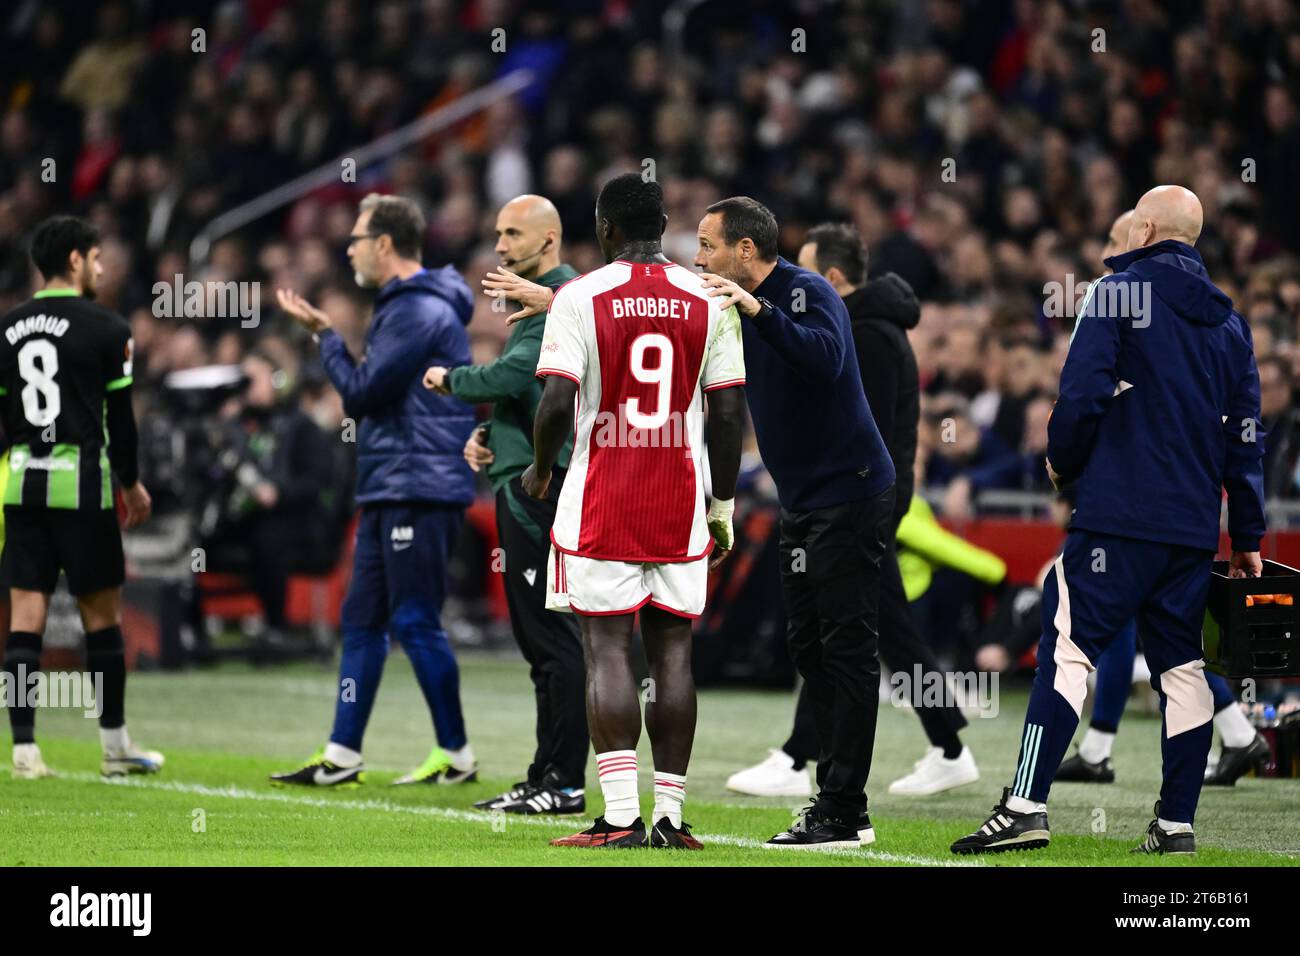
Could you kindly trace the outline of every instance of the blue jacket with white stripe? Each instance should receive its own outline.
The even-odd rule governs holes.
[[[1062,478],[1079,481],[1072,528],[1217,551],[1222,493],[1226,487],[1232,549],[1255,552],[1265,531],[1262,464],[1264,432],[1260,422],[1260,388],[1249,325],[1233,310],[1231,300],[1210,281],[1198,252],[1184,243],[1167,239],[1105,260],[1114,273],[1095,282],[1085,300],[1061,377],[1060,394],[1049,423],[1048,459]]]

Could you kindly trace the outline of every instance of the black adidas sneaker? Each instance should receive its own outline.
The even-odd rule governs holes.
[[[700,840],[692,835],[690,825],[684,822],[680,827],[674,827],[666,815],[653,825],[650,837],[650,847],[655,848],[695,850],[702,850],[703,846]]]
[[[536,785],[532,784],[527,781],[522,781],[515,784],[508,790],[497,795],[474,802],[473,807],[480,810],[495,810],[502,809],[505,805],[514,803],[525,798],[530,795],[537,789]]]
[[[558,815],[571,814],[580,814],[585,812],[585,795],[583,789],[559,788],[545,783],[540,786],[531,788],[518,799],[493,808],[506,813],[527,815],[550,814]]]
[[[1046,811],[1036,811],[1021,813],[1009,810],[1006,805],[1010,797],[1010,788],[1004,788],[1001,801],[993,809],[992,814],[980,829],[953,843],[950,849],[955,854],[973,854],[1042,848],[1049,845],[1050,835]]]
[[[1190,831],[1169,833],[1160,827],[1159,822],[1161,802],[1157,801],[1154,807],[1154,818],[1148,826],[1147,835],[1141,844],[1133,848],[1130,852],[1157,855],[1195,854],[1195,844],[1194,833]]]
[[[1078,782],[1107,784],[1115,782],[1115,775],[1111,759],[1107,758],[1095,763],[1088,761],[1076,752],[1076,754],[1062,762],[1054,777],[1054,782]]]

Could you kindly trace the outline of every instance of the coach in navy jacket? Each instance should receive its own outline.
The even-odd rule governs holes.
[[[874,742],[879,689],[878,622],[881,564],[892,529],[895,470],[872,416],[862,384],[849,317],[842,299],[822,276],[793,265],[777,255],[777,222],[770,211],[749,197],[734,197],[709,206],[699,227],[696,265],[705,271],[705,287],[741,313],[749,406],[762,459],[774,480],[781,503],[781,569],[791,655],[806,682],[816,718],[820,751],[827,758],[818,769],[818,799],[797,824],[769,841],[775,846],[857,845],[872,838],[865,793]]]
[[[430,710],[438,742],[427,760],[397,783],[452,782],[471,778],[476,769],[460,706],[457,665],[441,622],[449,557],[473,494],[472,474],[461,453],[475,423],[471,408],[462,401],[424,388],[423,371],[430,366],[458,367],[471,362],[466,326],[473,310],[470,290],[453,268],[427,269],[420,264],[425,220],[413,201],[397,197],[372,195],[363,200],[347,251],[359,285],[377,290],[363,358],[356,363],[324,313],[291,291],[278,292],[281,307],[317,335],[327,376],[340,393],[347,415],[359,420],[357,502],[361,506],[352,577],[342,611],[343,648],[340,661],[340,685],[354,691],[338,698],[334,728],[325,750],[298,769],[272,777],[277,782],[323,787],[357,782],[362,769],[362,741],[387,655],[389,638],[401,641]]]
[[[1209,278],[1194,245],[1203,225],[1197,196],[1179,186],[1161,186],[1145,194],[1133,212],[1124,253],[1105,260],[1114,273],[1095,282],[1085,299],[1062,373],[1058,401],[1049,424],[1048,469],[1055,485],[1077,480],[1077,505],[1062,552],[1044,583],[1038,663],[1012,785],[983,827],[952,845],[956,853],[977,853],[1047,846],[1050,838],[1046,804],[1051,783],[1076,727],[1086,694],[1087,676],[1103,653],[1135,618],[1162,708],[1162,788],[1147,835],[1134,851],[1154,854],[1194,852],[1193,821],[1211,742],[1212,694],[1205,678],[1201,634],[1213,559],[1218,547],[1222,491],[1227,488],[1233,576],[1260,574],[1259,542],[1265,530],[1259,384],[1249,328]]]
[[[856,356],[850,318],[843,300],[823,277],[777,256],[767,275],[752,291],[760,308],[742,324],[748,401],[764,464],[772,475],[782,507],[795,513],[874,498],[894,485],[895,470],[867,403]]]
[[[1221,488],[1227,488],[1232,549],[1256,552],[1265,529],[1262,479],[1263,430],[1258,420],[1260,397],[1250,329],[1226,295],[1213,285],[1195,248],[1171,238],[1105,260],[1114,273],[1099,280],[1089,291],[1061,378],[1060,395],[1049,423],[1048,461],[1064,481],[1078,480],[1078,502],[1071,527],[1214,551],[1218,548]],[[1126,320],[1115,315],[1127,303],[1134,316]]]
[[[320,334],[321,357],[327,376],[341,395],[346,414],[359,421],[357,501],[361,505],[384,501],[424,501],[466,505],[473,500],[473,478],[461,451],[476,422],[472,407],[459,399],[439,394],[422,386],[423,371],[429,364],[456,367],[471,363],[466,327],[473,313],[470,288],[453,267],[424,269],[407,279],[391,278],[377,293],[363,361],[355,364],[341,337],[327,330]]]

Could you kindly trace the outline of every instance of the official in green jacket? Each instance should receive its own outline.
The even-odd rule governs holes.
[[[537,749],[526,778],[506,792],[477,804],[478,808],[525,814],[568,814],[585,812],[584,784],[589,741],[585,710],[585,669],[580,632],[575,617],[545,610],[546,569],[556,505],[571,452],[571,441],[562,449],[547,499],[537,500],[524,493],[518,479],[533,459],[533,418],[543,387],[535,376],[545,324],[544,317],[514,322],[501,355],[493,363],[449,369],[434,367],[425,372],[425,385],[474,404],[492,403],[492,418],[473,432],[465,448],[465,458],[476,472],[484,467],[496,496],[496,515],[503,558],[494,568],[503,574],[513,633],[529,666],[537,703]],[[491,295],[508,302],[511,290],[532,283],[553,289],[578,276],[576,270],[561,262],[561,221],[553,204],[542,196],[522,195],[503,205],[496,222],[496,248],[502,268],[483,282]],[[512,319],[534,314],[523,303]]]

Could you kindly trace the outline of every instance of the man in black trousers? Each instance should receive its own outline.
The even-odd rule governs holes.
[[[782,581],[792,658],[808,686],[819,741],[819,796],[794,825],[768,842],[771,847],[854,847],[874,841],[865,792],[874,743],[879,691],[877,618],[882,564],[892,532],[895,472],[864,395],[845,303],[825,279],[777,256],[777,220],[767,208],[749,197],[733,197],[708,206],[699,227],[696,266],[702,269],[710,295],[720,296],[723,309],[735,304],[741,316],[750,411],[763,461],[775,482],[780,500]]]
[[[799,253],[799,266],[822,275],[843,298],[849,314],[859,368],[874,421],[886,444],[896,472],[895,500],[887,551],[883,562],[879,613],[880,657],[912,692],[905,695],[917,713],[931,745],[910,773],[890,784],[889,793],[906,796],[928,796],[978,781],[979,772],[970,749],[962,745],[958,732],[967,725],[959,707],[948,697],[927,706],[917,676],[939,672],[938,661],[921,637],[912,618],[898,565],[895,533],[912,500],[919,411],[919,378],[916,360],[906,333],[919,322],[920,305],[909,284],[892,272],[867,282],[867,250],[852,225],[827,223],[811,229]],[[735,773],[727,782],[728,789],[760,796],[806,796],[810,790],[805,765],[818,759],[816,731],[807,684],[800,692],[791,738],[760,764]]]
[[[535,375],[545,323],[543,319],[514,324],[500,356],[488,364],[450,369],[435,367],[426,372],[425,385],[472,403],[493,403],[492,420],[474,431],[465,446],[464,457],[474,471],[485,469],[496,495],[497,526],[505,563],[501,568],[513,632],[528,666],[535,693],[537,748],[525,778],[504,792],[475,803],[476,808],[528,815],[585,812],[585,770],[590,742],[585,714],[585,668],[579,628],[572,616],[545,610],[546,570],[556,506],[571,452],[571,440],[561,449],[550,491],[541,499],[524,493],[519,479],[533,459],[533,420],[543,387]],[[514,303],[516,293],[534,284],[553,290],[578,275],[563,259],[561,220],[551,201],[539,195],[521,195],[504,204],[497,217],[495,250],[501,260],[501,271],[490,274],[483,284],[490,294]]]

